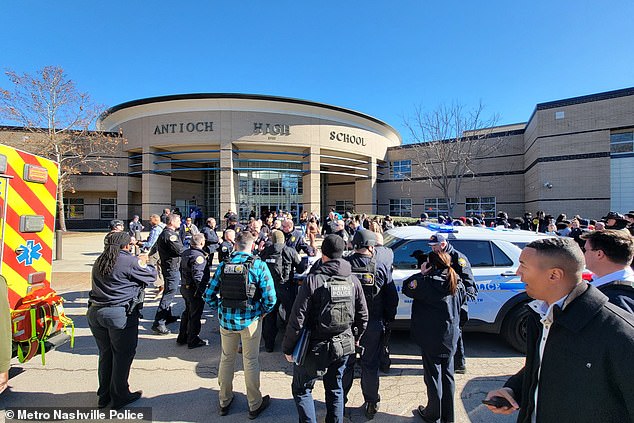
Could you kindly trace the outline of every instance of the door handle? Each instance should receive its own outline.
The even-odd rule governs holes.
[[[511,277],[516,276],[516,273],[512,271],[508,271],[500,274],[500,276],[509,277]]]

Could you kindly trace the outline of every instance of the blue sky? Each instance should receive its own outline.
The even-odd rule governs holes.
[[[96,102],[108,106],[144,97],[192,92],[229,92],[263,94],[300,98],[354,109],[386,121],[400,131],[407,143],[403,121],[418,104],[429,110],[442,103],[460,102],[472,108],[481,100],[489,114],[500,114],[499,124],[527,121],[537,103],[634,86],[634,1],[556,1],[365,1],[292,1],[245,2],[183,1],[119,1],[97,2],[75,1],[4,1],[0,7],[0,67],[28,73],[47,65],[61,65],[82,91],[89,92]],[[8,87],[5,75],[0,76],[0,87]]]

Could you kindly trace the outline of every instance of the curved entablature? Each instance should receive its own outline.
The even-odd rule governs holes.
[[[388,147],[401,145],[401,138],[398,132],[390,125],[378,119],[360,112],[331,105],[299,99],[262,95],[209,93],[198,93],[155,97],[131,101],[114,106],[106,111],[99,119],[97,126],[99,130],[117,130],[125,123],[136,119],[181,113],[226,111],[265,113],[289,115],[332,122],[365,130],[372,132],[384,138]],[[210,122],[185,122],[192,125],[192,132],[197,131],[205,124]],[[340,135],[335,130],[333,136],[344,137],[349,134]],[[175,128],[167,126],[167,131]],[[170,122],[165,125],[175,124]],[[343,142],[351,142],[349,139]]]

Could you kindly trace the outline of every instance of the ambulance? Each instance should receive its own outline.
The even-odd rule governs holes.
[[[43,365],[45,361],[45,352],[72,339],[74,330],[72,320],[65,316],[62,299],[51,287],[52,266],[58,177],[58,163],[5,145],[0,145],[0,267],[1,283],[6,283],[10,310],[13,345],[13,354],[23,363],[37,354],[41,355]]]

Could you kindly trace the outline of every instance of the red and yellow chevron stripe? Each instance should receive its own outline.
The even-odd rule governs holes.
[[[0,273],[8,280],[10,308],[14,309],[19,300],[32,291],[33,287],[29,281],[30,276],[46,287],[50,287],[52,268],[52,250],[53,246],[58,176],[58,166],[56,162],[0,144],[0,154],[7,156],[7,169],[5,174],[0,174],[0,228],[2,236],[2,258]],[[20,232],[20,217],[33,215],[44,216],[44,229],[38,232]],[[33,175],[41,177],[45,168],[48,175],[45,183],[27,181],[25,177],[26,165],[36,166],[44,169],[36,169]],[[40,282],[38,275],[45,275]]]

